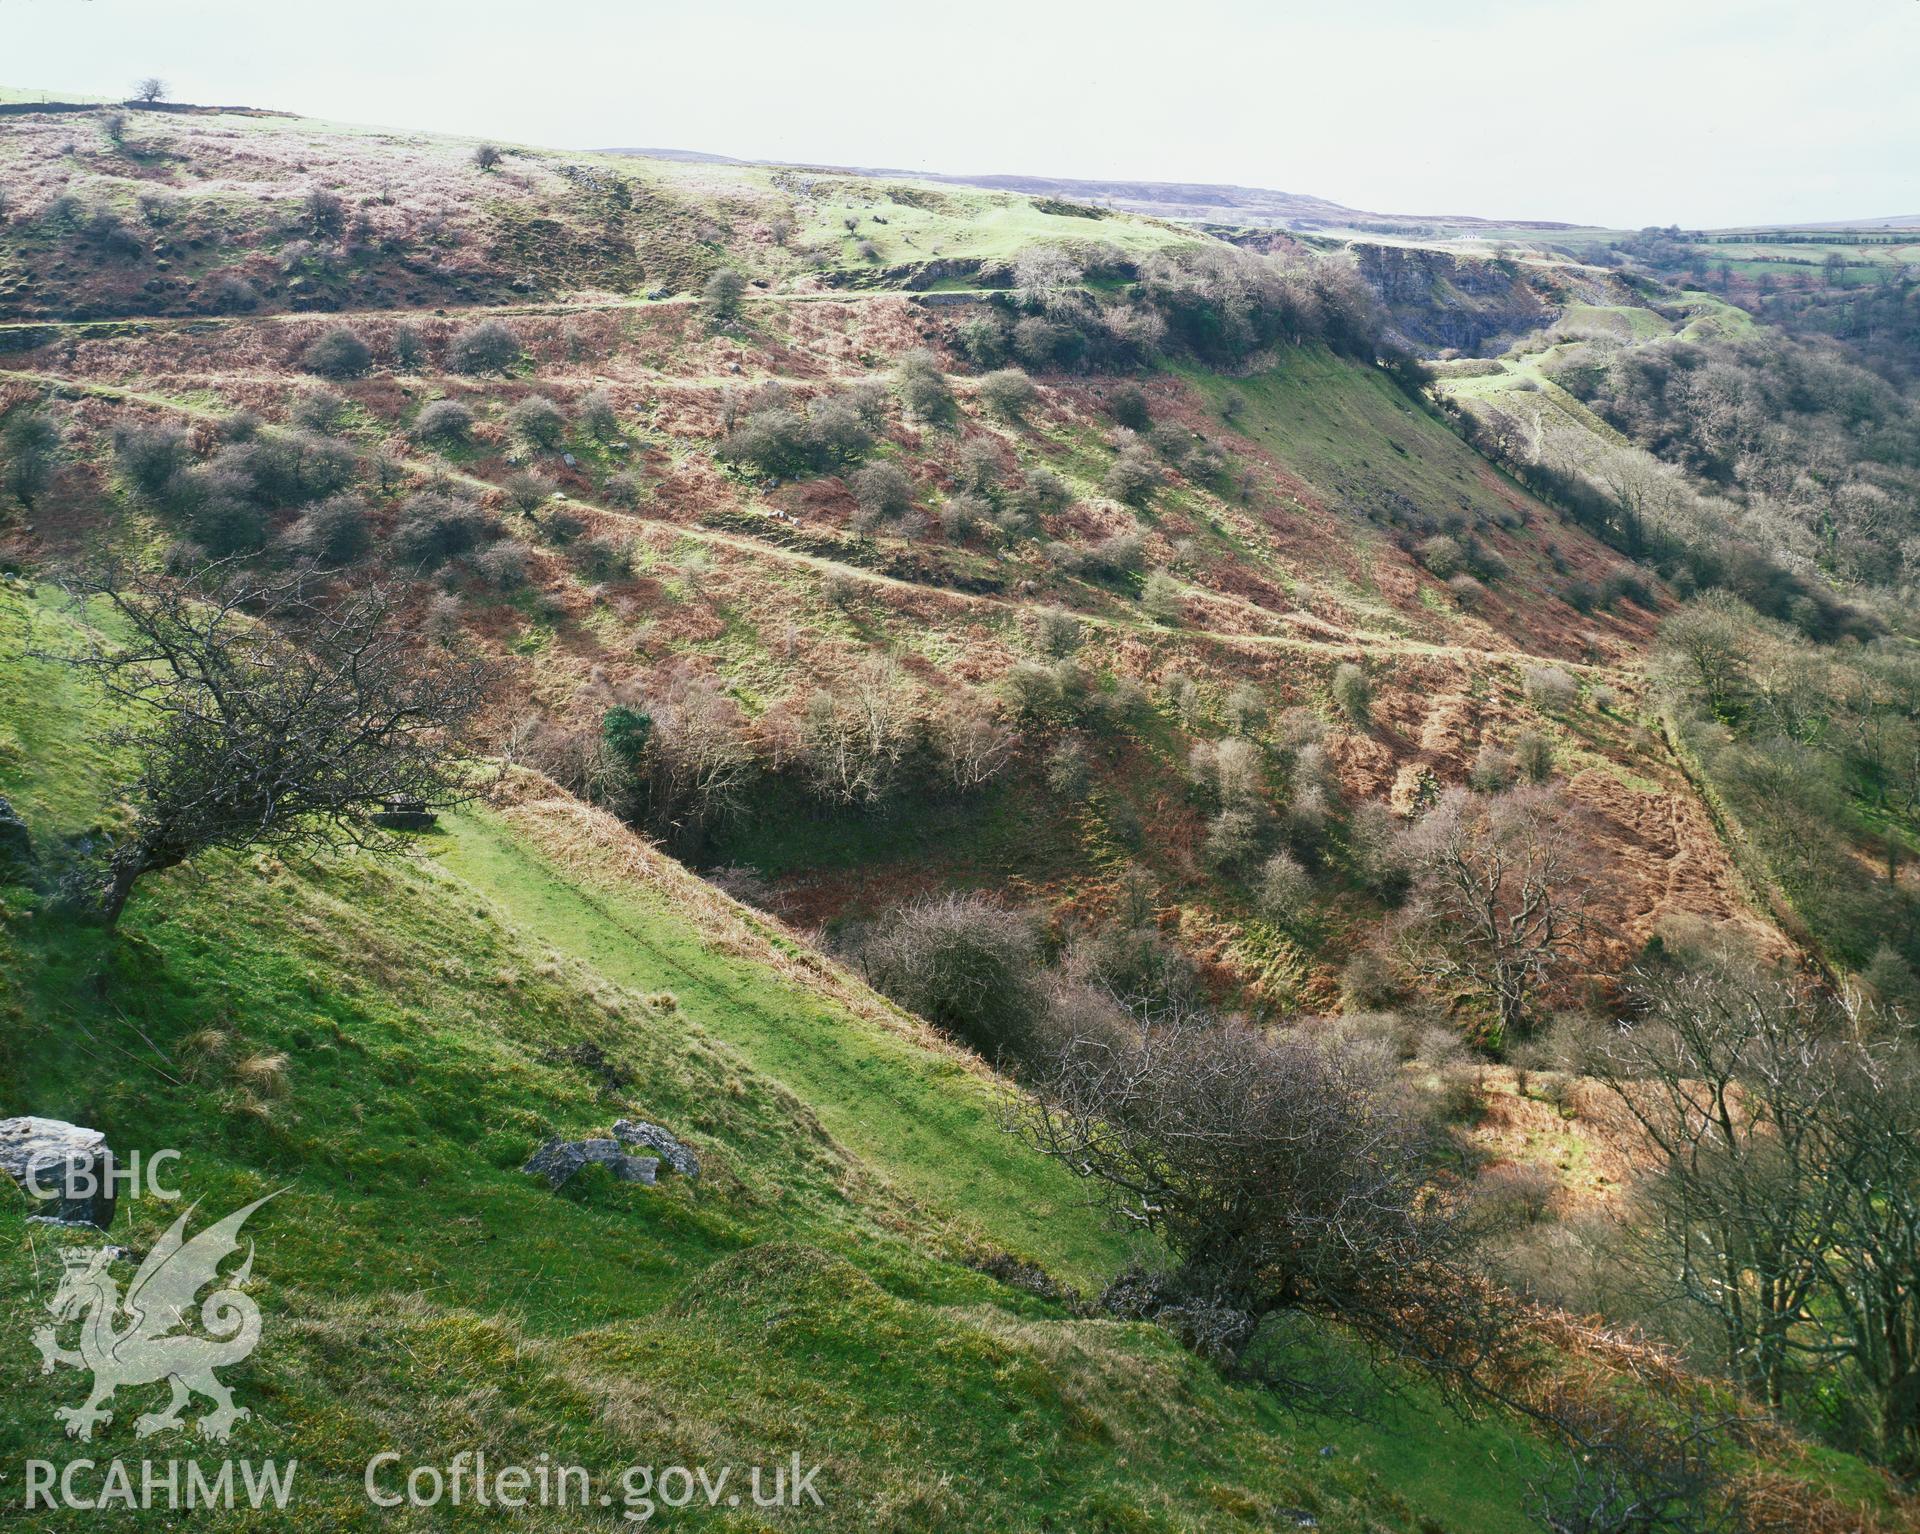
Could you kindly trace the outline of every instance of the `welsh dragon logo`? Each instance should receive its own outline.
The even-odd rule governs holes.
[[[195,1393],[214,1403],[196,1424],[202,1438],[222,1443],[250,1412],[237,1406],[215,1370],[247,1359],[261,1338],[261,1317],[255,1301],[240,1289],[252,1272],[252,1242],[241,1265],[223,1278],[218,1266],[240,1247],[239,1229],[253,1212],[275,1195],[271,1193],[186,1239],[185,1227],[197,1203],[182,1214],[143,1260],[124,1297],[108,1269],[113,1254],[107,1249],[65,1249],[63,1278],[47,1306],[56,1324],[40,1326],[32,1336],[47,1375],[63,1364],[93,1372],[93,1387],[83,1405],[56,1410],[69,1435],[88,1441],[96,1425],[111,1423],[113,1413],[105,1408],[118,1388],[168,1381],[173,1395],[165,1410],[140,1415],[135,1430],[141,1438],[182,1425],[181,1416]],[[76,1321],[81,1324],[75,1349],[63,1348],[57,1340],[57,1327]],[[194,1334],[190,1317],[197,1293],[218,1283],[199,1309],[199,1321],[208,1336]]]

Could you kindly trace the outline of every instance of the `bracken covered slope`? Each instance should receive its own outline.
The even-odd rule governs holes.
[[[1329,1529],[1516,1530],[1541,1446],[1507,1422],[1455,1423],[1417,1386],[1363,1425],[1302,1418],[1224,1380],[1157,1331],[1083,1316],[1033,1270],[1092,1293],[1136,1253],[1083,1206],[1074,1179],[1003,1132],[1004,1082],[821,954],[822,943],[919,891],[983,888],[1040,914],[1049,946],[1138,909],[1196,962],[1222,1005],[1265,1019],[1337,1009],[1343,971],[1391,922],[1389,903],[1357,874],[1367,816],[1400,825],[1496,747],[1539,735],[1586,824],[1602,940],[1569,988],[1615,975],[1665,918],[1689,914],[1785,943],[1754,910],[1704,805],[1645,713],[1642,662],[1668,596],[1473,452],[1419,393],[1323,333],[1279,340],[1227,362],[1172,347],[1119,364],[1157,260],[1206,261],[1213,246],[1193,229],[999,191],[799,170],[552,153],[513,145],[484,172],[466,142],[263,115],[134,114],[116,141],[100,114],[0,118],[0,412],[45,411],[62,433],[52,482],[6,522],[0,785],[48,848],[115,822],[89,699],[41,650],[82,622],[31,585],[61,561],[103,548],[154,561],[209,552],[274,562],[325,551],[363,573],[413,581],[410,616],[430,642],[463,634],[502,661],[489,741],[516,766],[496,803],[451,817],[410,865],[232,859],[169,877],[115,940],[61,921],[23,887],[5,892],[3,1107],[101,1124],[120,1144],[191,1146],[189,1191],[217,1208],[289,1184],[259,1229],[262,1303],[278,1340],[232,1377],[255,1407],[247,1451],[298,1455],[323,1494],[300,1515],[315,1530],[353,1516],[366,1454],[545,1449],[585,1464],[826,1461],[824,1527],[1258,1529],[1299,1511]],[[605,792],[602,719],[623,704],[712,729],[747,765],[743,801],[695,828]],[[1312,916],[1276,920],[1246,867],[1223,862],[1191,763],[1224,738],[1252,741],[1275,812],[1315,851]],[[669,1123],[706,1159],[702,1182],[637,1189],[592,1177],[556,1198],[517,1170],[548,1134],[584,1135],[625,1114]],[[741,447],[743,431],[833,415],[852,451],[774,468]],[[0,1416],[10,1458],[43,1451],[72,1379],[19,1389]],[[822,743],[860,735],[900,743],[892,774],[823,791]],[[210,494],[192,504],[142,491],[130,445],[163,443]],[[1887,1500],[1850,1460],[1791,1465],[1861,1506]],[[0,1259],[30,1289],[42,1237],[6,1211]],[[222,499],[241,458],[298,482],[278,497]],[[895,399],[904,365],[945,380],[939,410]],[[479,325],[507,335],[499,367],[461,362]],[[734,313],[702,301],[717,270],[745,279]],[[339,368],[316,361],[343,323],[366,354]],[[1072,272],[1035,297],[1034,249]],[[1010,357],[1026,361],[1031,395],[1006,395]],[[157,1235],[159,1212],[136,1209],[129,1245]],[[1341,668],[1359,667],[1372,701],[1356,710]],[[984,743],[963,783],[953,741]],[[884,515],[872,468],[896,470]],[[766,1526],[720,1508],[709,1527]]]

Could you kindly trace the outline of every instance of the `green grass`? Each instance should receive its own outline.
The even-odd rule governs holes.
[[[1104,248],[1108,256],[1138,257],[1175,245],[1192,242],[1194,237],[1169,225],[1121,214],[1092,219],[1046,210],[1038,200],[1019,194],[945,185],[849,179],[820,185],[801,236],[836,250],[834,265],[855,269],[949,259],[1005,261],[1034,244],[1052,244]],[[868,262],[855,249],[863,240],[876,248],[876,258]],[[769,175],[765,168],[754,168],[748,174]]]
[[[1454,507],[1492,515],[1505,508],[1486,464],[1439,421],[1409,400],[1386,375],[1313,345],[1283,349],[1274,369],[1245,378],[1230,378],[1196,368],[1180,370],[1184,379],[1219,409],[1230,395],[1239,395],[1245,404],[1234,428],[1269,450],[1314,487],[1332,505],[1365,518],[1400,497],[1433,510]]]
[[[325,1530],[373,1526],[359,1490],[365,1460],[386,1449],[423,1464],[482,1447],[497,1464],[551,1456],[582,1465],[823,1463],[814,1528],[1257,1529],[1274,1505],[1312,1509],[1325,1529],[1518,1530],[1516,1484],[1527,1443],[1499,1424],[1455,1424],[1418,1390],[1367,1424],[1335,1426],[1283,1414],[1270,1398],[1227,1384],[1156,1329],[1086,1319],[993,1283],[952,1260],[963,1239],[1005,1244],[1085,1280],[1112,1271],[1123,1246],[1077,1203],[1065,1177],[999,1131],[996,1088],[949,1055],[754,960],[755,931],[722,942],[650,885],[620,889],[609,870],[558,867],[501,813],[461,814],[416,861],[216,859],[144,884],[117,935],[72,922],[19,885],[0,892],[0,1103],[103,1127],[122,1153],[180,1147],[182,1188],[211,1214],[284,1187],[250,1227],[266,1340],[224,1376],[255,1415],[236,1430],[235,1455],[300,1460],[297,1502],[283,1515],[199,1517],[195,1526]],[[88,700],[64,668],[20,658],[19,620],[58,640],[62,614],[10,592],[0,667],[0,718],[26,721],[28,750],[0,758],[0,791],[28,810],[43,837],[97,819],[106,754],[87,734]],[[0,1332],[14,1387],[0,1406],[0,1462],[70,1458],[52,1412],[80,1399],[77,1374],[36,1375],[29,1341],[57,1247],[84,1238],[27,1224],[13,1202],[0,1209],[0,1281],[16,1299]],[[703,1154],[703,1179],[642,1189],[588,1173],[557,1196],[516,1169],[545,1135],[599,1132],[621,1112],[669,1123]],[[134,1439],[132,1420],[165,1392],[124,1390],[89,1457],[218,1457],[187,1438]],[[177,1209],[124,1203],[114,1239],[144,1251]],[[483,1528],[503,1520],[470,1505],[379,1527]],[[713,1528],[762,1527],[724,1508],[683,1521]],[[79,1513],[34,1519],[44,1529],[96,1527]],[[124,1515],[130,1528],[174,1527],[177,1514]]]
[[[971,1224],[984,1236],[1083,1284],[1110,1273],[1125,1260],[1125,1248],[1085,1207],[1082,1192],[1059,1168],[1030,1154],[1000,1127],[1005,1103],[1000,1089],[953,1057],[921,1048],[891,1029],[855,1018],[743,961],[716,952],[654,891],[620,882],[601,870],[573,868],[564,876],[540,852],[510,835],[497,816],[478,811],[455,817],[441,864],[496,903],[515,929],[569,957],[591,962],[608,980],[637,992],[669,991],[683,1014],[711,1028],[752,1065],[808,1102],[833,1137],[945,1219]]]
[[[804,869],[844,869],[915,863],[927,856],[989,870],[998,875],[1019,867],[1037,868],[1061,846],[1048,828],[1032,826],[1024,796],[1033,785],[1001,782],[961,802],[911,803],[882,816],[853,810],[821,814],[817,803],[798,791],[768,790],[777,800],[749,823],[720,835],[711,860],[718,864],[741,863],[773,878]]]

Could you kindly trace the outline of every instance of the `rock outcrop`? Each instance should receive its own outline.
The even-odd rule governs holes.
[[[612,1126],[612,1133],[621,1144],[628,1146],[643,1146],[653,1151],[672,1171],[696,1181],[701,1169],[696,1155],[665,1128],[648,1122],[621,1119]]]
[[[542,1145],[523,1168],[527,1174],[545,1177],[551,1187],[558,1189],[589,1164],[604,1164],[618,1180],[652,1185],[655,1181],[659,1163],[655,1158],[628,1156],[617,1141],[610,1139],[567,1141],[555,1138]]]
[[[0,1120],[0,1169],[13,1179],[43,1211],[31,1218],[62,1224],[108,1229],[115,1211],[116,1201],[109,1175],[114,1163],[104,1133],[56,1119],[23,1116]]]
[[[544,1143],[523,1167],[525,1173],[545,1177],[551,1187],[558,1189],[589,1164],[604,1164],[618,1180],[654,1185],[661,1167],[695,1181],[701,1168],[696,1154],[666,1128],[646,1121],[621,1119],[612,1126],[611,1137],[576,1140],[551,1139]],[[632,1148],[643,1148],[653,1154],[641,1155],[629,1154]]]
[[[1513,260],[1475,257],[1434,250],[1356,243],[1352,248],[1359,272],[1380,299],[1398,338],[1424,355],[1453,350],[1472,355],[1496,355],[1517,338],[1552,322],[1559,307],[1559,297],[1539,270]]]

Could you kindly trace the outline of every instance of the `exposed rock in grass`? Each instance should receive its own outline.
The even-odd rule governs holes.
[[[698,1179],[700,1167],[697,1156],[666,1129],[648,1122],[623,1119],[612,1125],[612,1133],[621,1144],[628,1146],[644,1146],[657,1152],[660,1158],[672,1170],[691,1179]]]
[[[52,1212],[33,1216],[54,1223],[109,1228],[117,1203],[108,1178],[114,1162],[103,1132],[58,1120],[29,1116],[0,1120],[0,1168],[13,1178],[34,1202],[44,1207],[58,1201]]]
[[[589,1164],[604,1164],[619,1181],[654,1184],[659,1161],[650,1157],[636,1157],[625,1154],[618,1141],[608,1139],[566,1141],[555,1138],[544,1143],[522,1170],[530,1175],[544,1176],[551,1187],[558,1189]]]

